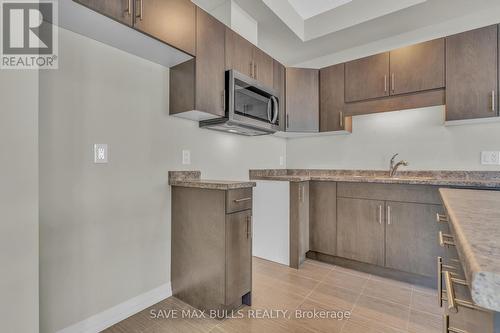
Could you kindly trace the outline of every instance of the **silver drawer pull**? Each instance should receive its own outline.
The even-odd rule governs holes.
[[[450,327],[450,319],[448,315],[443,315],[444,331],[444,333],[469,333],[467,331],[452,327]]]
[[[253,199],[250,197],[246,197],[248,198],[236,199],[232,200],[236,203],[239,203],[249,201]]]
[[[469,301],[455,298],[454,284],[457,284],[468,287],[466,281],[461,279],[453,278],[451,272],[447,271],[443,272],[446,288],[446,290],[442,290],[442,282],[438,282],[438,289],[441,289],[441,294],[446,293],[446,297],[442,297],[440,304],[442,307],[442,301],[448,301],[448,309],[450,312],[457,313],[459,306],[478,311],[489,312],[489,311],[482,308]]]
[[[456,246],[453,240],[453,236],[448,234],[443,234],[442,231],[439,231],[439,245],[442,247]],[[447,239],[452,239],[450,240]]]
[[[436,219],[438,223],[448,223],[449,221],[447,216],[442,214],[437,213],[436,215]]]

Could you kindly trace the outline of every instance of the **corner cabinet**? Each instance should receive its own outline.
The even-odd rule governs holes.
[[[225,78],[224,74],[225,64],[224,60],[225,26],[200,8],[197,8],[196,21],[196,58],[170,68],[169,114],[178,115],[189,119],[200,120],[225,116]]]
[[[352,117],[346,117],[345,112],[344,86],[345,68],[345,64],[339,64],[324,68],[319,71],[320,106],[319,117],[319,126],[320,132],[343,131],[352,132]]]
[[[286,97],[286,109],[285,126],[287,132],[319,132],[319,70],[314,69],[294,68],[286,68],[286,75],[285,93]]]
[[[499,59],[498,48],[498,25],[487,27],[466,32],[452,36],[446,38],[446,121],[494,117],[498,116],[498,63]]]
[[[173,295],[200,310],[230,310],[238,308],[242,304],[251,305],[252,277],[252,188],[225,190],[172,186],[172,285]]]

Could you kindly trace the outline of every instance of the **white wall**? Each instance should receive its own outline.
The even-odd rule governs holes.
[[[197,123],[168,116],[168,69],[68,31],[60,29],[60,70],[40,73],[40,247],[41,333],[52,333],[153,289],[170,282],[170,192],[167,182],[167,172],[171,170],[200,169],[204,178],[235,179],[248,179],[249,168],[279,168],[279,157],[286,154],[286,140],[270,137],[249,138],[200,129]],[[92,147],[93,143],[108,143],[110,164],[104,165],[93,165]],[[192,166],[182,166],[182,149],[191,149]]]
[[[387,169],[389,160],[393,153],[400,153],[400,157],[409,161],[410,165],[407,169],[418,170],[500,170],[500,166],[481,166],[480,161],[480,151],[485,150],[493,150],[500,151],[500,123],[482,124],[448,127],[443,126],[444,106],[369,115],[353,117],[353,133],[345,136],[325,136],[312,138],[290,139],[287,144],[287,168],[370,169]]]
[[[0,70],[0,196],[0,331],[18,333],[38,333],[38,166],[38,71]]]

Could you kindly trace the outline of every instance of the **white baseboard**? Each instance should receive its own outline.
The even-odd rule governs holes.
[[[97,333],[127,318],[132,315],[141,311],[151,306],[168,297],[172,296],[171,283],[167,283],[161,286],[143,294],[137,296],[113,307],[75,324],[58,331],[57,333]]]

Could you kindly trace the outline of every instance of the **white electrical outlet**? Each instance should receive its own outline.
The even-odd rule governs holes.
[[[279,161],[280,166],[284,166],[284,156],[280,156]]]
[[[108,162],[108,145],[106,144],[94,144],[94,163],[99,164],[109,163]]]
[[[482,152],[481,153],[481,164],[484,165],[500,165],[500,152],[496,151],[484,151]]]
[[[188,150],[183,150],[182,153],[182,164],[185,165],[189,165],[191,164],[191,160],[190,151]]]

